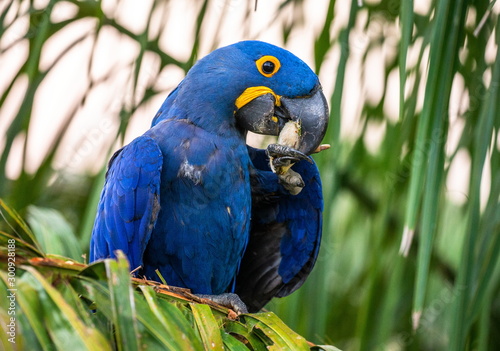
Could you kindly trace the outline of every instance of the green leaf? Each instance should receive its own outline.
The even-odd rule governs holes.
[[[108,281],[109,292],[111,300],[112,320],[116,328],[117,345],[119,350],[127,351],[140,349],[140,336],[138,332],[137,319],[136,311],[134,307],[134,296],[130,280],[130,271],[128,262],[123,252],[117,251],[116,256],[118,260],[106,259],[105,264]]]
[[[481,302],[485,295],[488,284],[492,282],[492,273],[498,259],[499,246],[498,241],[498,224],[496,230],[496,238],[490,241],[495,249],[492,253],[497,257],[485,256],[479,257],[475,255],[477,246],[480,241],[480,225],[481,219],[480,208],[481,184],[484,165],[491,142],[491,138],[495,122],[498,117],[498,111],[497,106],[500,95],[500,50],[498,50],[486,102],[482,107],[480,118],[474,137],[474,155],[471,169],[470,188],[469,214],[466,234],[462,249],[462,253],[455,290],[457,297],[454,310],[451,334],[450,350],[463,350],[472,324],[481,310]],[[478,284],[474,273],[478,262],[487,267],[482,276],[483,280],[479,283],[479,287],[476,291],[481,300],[474,300],[473,295],[473,287]],[[500,26],[496,27],[496,43],[500,44]],[[490,203],[495,207],[499,207],[498,196]],[[474,302],[468,318],[467,314],[471,301]],[[492,189],[498,189],[495,181]]]
[[[249,343],[252,349],[256,351],[264,351],[269,350],[266,348],[274,343],[267,337],[263,339],[256,335],[251,328],[244,324],[240,322],[236,321],[227,321],[224,328],[226,332],[235,335],[240,339],[246,340],[245,342]]]
[[[224,343],[224,349],[226,350],[247,351],[248,349],[244,343],[236,339],[236,338],[229,334],[223,332],[222,334],[222,338]]]
[[[465,21],[466,9],[467,5],[464,1],[452,4],[442,0],[438,5],[434,22],[435,28],[434,36],[431,42],[430,55],[431,65],[428,79],[433,88],[426,91],[426,99],[424,105],[415,148],[423,153],[415,153],[410,191],[409,204],[406,214],[405,227],[407,231],[414,231],[418,212],[417,209],[422,201],[422,228],[420,238],[418,254],[418,265],[414,297],[413,316],[413,325],[414,329],[418,328],[419,322],[423,309],[428,279],[430,261],[435,234],[437,226],[441,184],[444,172],[445,152],[444,147],[448,129],[448,120],[449,98],[458,63],[459,45],[462,38],[462,25]],[[422,159],[423,155],[428,157]]]
[[[110,345],[98,330],[84,324],[78,315],[63,297],[60,292],[56,289],[37,271],[32,267],[22,267],[33,276],[38,286],[34,286],[37,291],[42,313],[44,317],[44,326],[46,327],[52,343],[59,349],[88,350],[111,350]],[[40,328],[38,320],[34,327]],[[47,345],[45,337],[43,345]],[[40,314],[36,317],[40,321]]]
[[[14,286],[8,279],[7,272],[0,272],[2,291],[8,291],[13,288],[17,289],[15,301],[17,303],[16,310],[16,315],[9,314],[10,299],[4,299],[1,303],[1,309],[5,325],[11,324],[10,317],[15,317],[17,325],[15,339],[16,343],[13,346],[21,344],[30,337],[28,334],[34,334],[36,340],[42,345],[52,345],[43,320],[40,318],[43,314],[36,289],[31,285],[26,283],[24,279],[15,280]],[[26,333],[18,333],[21,322],[21,318],[19,318],[21,314],[25,317],[26,324],[22,325],[26,329]],[[5,342],[4,347],[12,346],[12,344]]]
[[[7,233],[0,231],[0,252],[7,256],[9,251],[8,246],[11,245],[15,245],[16,255],[19,259],[20,257],[27,258],[38,257],[42,255],[40,251],[34,246],[21,239],[15,235],[11,235]]]
[[[42,249],[37,240],[36,237],[26,223],[20,216],[16,211],[9,206],[0,198],[0,214],[3,218],[12,231],[13,233],[12,238],[14,234],[25,243],[25,245],[32,247],[37,252],[40,257],[41,255]],[[5,212],[15,222],[11,224],[7,217],[6,219]],[[16,230],[15,226],[19,226],[19,230]]]
[[[399,104],[399,118],[401,122],[404,119],[405,101],[405,94],[407,75],[407,55],[409,50],[412,37],[413,25],[413,0],[409,0],[401,2],[400,13],[401,39],[400,43],[399,62],[400,87]]]
[[[265,312],[249,315],[245,315],[245,322],[256,332],[263,335],[273,341],[274,345],[266,347],[270,350],[309,350],[309,346],[306,340],[288,327],[272,312]]]
[[[214,316],[210,307],[207,305],[192,303],[191,302],[190,307],[192,311],[196,327],[203,341],[204,346],[205,350],[224,350],[224,344],[218,324]]]
[[[44,208],[33,206],[28,207],[28,221],[38,241],[41,245],[44,252],[64,256],[69,257],[78,261],[82,262],[82,250],[71,226],[62,215],[61,213],[53,209]]]
[[[152,334],[163,344],[166,349],[175,350],[197,350],[203,347],[193,330],[180,311],[172,304],[168,302],[159,300],[151,287],[141,285],[139,288],[144,296],[147,304],[143,306],[139,302],[137,305],[139,320],[146,326],[148,331]]]

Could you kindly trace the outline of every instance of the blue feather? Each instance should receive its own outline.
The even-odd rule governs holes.
[[[242,262],[236,284],[236,292],[247,305],[250,311],[258,311],[274,296],[282,297],[290,294],[301,286],[314,266],[319,250],[322,232],[322,215],[323,205],[321,181],[316,165],[303,161],[293,165],[293,170],[301,174],[306,187],[297,195],[291,195],[283,187],[278,184],[277,176],[270,171],[268,158],[263,150],[254,149],[249,147],[249,154],[253,164],[256,169],[253,176],[252,190],[254,198],[251,233],[247,251]]]

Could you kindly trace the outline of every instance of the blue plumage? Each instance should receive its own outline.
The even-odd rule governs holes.
[[[253,194],[252,225],[250,240],[238,275],[236,292],[246,304],[250,311],[257,311],[261,308],[274,296],[280,297],[287,296],[302,285],[313,267],[317,257],[320,245],[322,230],[322,217],[323,203],[321,182],[318,169],[315,164],[301,161],[292,168],[301,175],[305,183],[304,189],[297,195],[292,195],[279,184],[274,173],[270,170],[268,160],[264,150],[249,148],[249,154],[258,172],[254,173],[252,186]]]
[[[273,296],[283,296],[300,286],[314,264],[321,235],[321,185],[316,166],[303,160],[292,168],[303,177],[305,185],[300,195],[292,195],[281,185],[279,177],[271,171],[264,151],[246,148],[246,132],[241,125],[250,125],[253,131],[268,133],[261,122],[276,123],[276,131],[282,126],[281,119],[303,118],[305,126],[309,115],[301,111],[296,116],[277,100],[299,98],[305,101],[320,89],[318,79],[306,64],[287,51],[262,42],[247,41],[219,49],[199,61],[164,102],[153,121],[151,129],[118,151],[110,161],[105,184],[101,196],[91,240],[90,261],[116,256],[115,250],[122,250],[128,257],[132,269],[142,266],[137,274],[158,281],[157,268],[170,285],[186,287],[199,294],[220,294],[236,290],[253,309],[258,309]],[[250,87],[267,87],[250,100],[259,102],[258,110],[249,102],[244,114],[239,112],[234,102]],[[269,76],[263,75],[256,62],[266,54],[275,58],[282,65]],[[268,280],[254,277],[263,273],[255,264],[262,262],[272,273]],[[268,249],[253,255],[246,250],[247,246],[266,245]],[[271,291],[258,286],[257,282],[267,284],[270,279],[280,287]],[[242,281],[254,278],[254,283],[246,292]],[[260,99],[270,92],[274,95],[260,104]],[[262,113],[262,106],[271,108],[271,113]],[[273,260],[269,261],[266,256],[270,249]],[[252,121],[245,124],[239,122],[244,118]],[[324,114],[324,105],[316,109]]]
[[[120,249],[127,255],[132,267],[143,265],[143,253],[149,240],[159,211],[160,179],[162,167],[162,153],[155,141],[147,136],[141,136],[125,147],[116,152],[110,161],[105,183],[100,200],[90,246],[90,261],[108,257],[115,257],[114,251]]]
[[[219,294],[226,291],[236,273],[237,263],[241,258],[247,241],[251,210],[250,188],[248,175],[250,163],[244,142],[239,132],[223,137],[208,132],[184,120],[166,120],[159,123],[145,134],[157,141],[164,156],[161,186],[160,213],[151,239],[144,255],[144,275],[151,279],[158,279],[154,270],[158,267],[170,285],[190,287],[195,293],[212,294]]]

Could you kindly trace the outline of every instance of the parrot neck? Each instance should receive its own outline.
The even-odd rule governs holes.
[[[231,137],[236,136],[240,137],[244,140],[245,135],[237,128],[234,113],[234,102],[237,96],[231,89],[227,89],[223,84],[216,87],[208,82],[198,81],[194,82],[187,77],[166,99],[153,121],[153,126],[159,122],[166,119],[185,119],[197,126],[207,131],[218,135]]]

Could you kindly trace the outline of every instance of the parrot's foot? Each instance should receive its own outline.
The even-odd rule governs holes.
[[[311,159],[306,155],[300,151],[286,145],[276,144],[270,144],[267,148],[266,152],[270,159],[270,166],[273,172],[277,174],[280,182],[283,186],[290,194],[295,195],[299,194],[305,185],[301,176],[299,173],[293,171],[291,168],[293,164],[301,160],[306,160],[311,163],[312,163]]]
[[[287,169],[286,173],[279,175],[278,176],[280,182],[283,186],[290,194],[295,195],[299,194],[302,190],[304,188],[305,184],[300,174],[296,172],[291,169]]]
[[[195,294],[197,297],[210,300],[218,304],[226,307],[232,310],[238,314],[248,313],[248,309],[244,303],[237,294],[231,293],[222,293],[224,294],[217,295]]]

